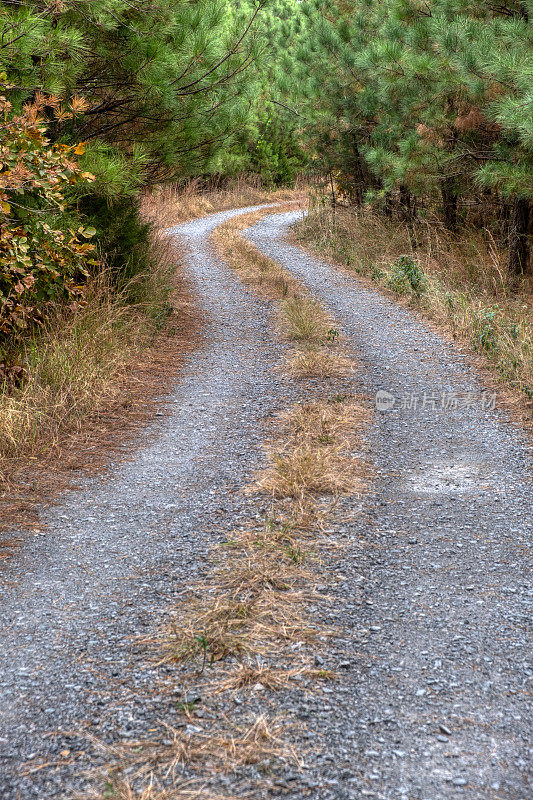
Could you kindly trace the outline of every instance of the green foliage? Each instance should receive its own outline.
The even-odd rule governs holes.
[[[247,126],[254,93],[253,67],[258,57],[257,24],[263,2],[239,5],[228,0],[158,0],[157,8],[140,0],[91,0],[90,4],[69,0],[43,4],[40,0],[27,0],[23,3],[0,3],[0,28],[3,44],[1,60],[11,82],[13,104],[18,105],[38,89],[53,93],[66,102],[82,96],[86,105],[76,117],[57,115],[49,133],[54,140],[87,142],[87,158],[97,178],[96,189],[108,196],[132,192],[139,184],[155,178],[207,173],[215,159],[219,166]]]
[[[138,222],[136,197],[143,186],[158,180],[236,171],[250,165],[250,142],[257,134],[257,104],[261,96],[259,24],[266,1],[236,2],[229,0],[159,0],[155,5],[141,0],[44,0],[0,1],[0,65],[4,89],[16,116],[3,131],[1,142],[13,161],[31,172],[32,183],[17,183],[7,155],[0,176],[0,188],[5,195],[0,246],[2,275],[0,331],[6,335],[44,317],[46,302],[79,298],[85,273],[96,266],[94,249],[86,233],[95,229],[101,261],[115,278],[116,284],[137,299],[138,277],[148,267],[148,227]],[[291,159],[278,149],[271,182],[290,180]],[[28,101],[40,116],[39,122],[24,132],[19,131]],[[20,202],[7,203],[12,194],[21,193]],[[81,213],[87,222],[81,230]],[[81,168],[73,157],[81,157]]]
[[[278,113],[275,117],[269,117],[265,124],[261,126],[262,132],[259,137],[250,162],[251,169],[259,174],[266,185],[276,187],[293,184],[298,172],[302,171],[306,163],[306,158],[293,129],[285,124]]]
[[[294,87],[298,87],[306,123],[303,131],[318,172],[334,174],[339,188],[357,205],[370,200],[388,212],[394,207],[407,217],[414,215],[414,197],[439,205],[443,220],[452,231],[474,204],[489,201],[509,216],[509,246],[517,251],[510,261],[518,272],[526,267],[527,255],[526,241],[529,214],[516,204],[533,197],[533,98],[531,77],[533,73],[533,8],[531,2],[509,0],[501,4],[458,0],[339,0],[307,0],[294,12],[306,20],[294,34],[300,42],[292,69]],[[502,216],[492,211],[494,224]]]
[[[387,284],[395,291],[401,294],[413,293],[417,295],[421,294],[424,290],[426,285],[426,281],[424,273],[420,266],[411,258],[407,256],[402,256],[392,264],[388,273]]]

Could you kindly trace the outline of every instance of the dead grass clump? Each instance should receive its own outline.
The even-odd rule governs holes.
[[[191,800],[198,798],[209,800],[223,800],[219,796],[205,791],[194,777],[183,779],[184,770],[205,775],[206,771],[225,774],[233,772],[240,766],[247,766],[273,760],[300,765],[295,749],[284,737],[286,726],[279,717],[272,717],[262,714],[246,724],[238,726],[225,720],[229,727],[225,731],[219,723],[218,730],[189,733],[165,724],[165,740],[135,741],[115,747],[98,744],[118,765],[109,770],[109,776],[102,791],[94,790],[84,796],[86,800],[101,800],[105,797],[117,797],[121,800]]]
[[[264,590],[279,593],[283,593],[293,591],[300,587],[306,576],[300,567],[295,569],[294,560],[286,555],[278,547],[273,558],[273,553],[263,550],[259,551],[247,551],[232,559],[230,564],[222,566],[219,575],[224,586],[238,593],[247,593],[256,594]]]
[[[266,689],[274,691],[288,687],[295,676],[305,672],[305,668],[289,669],[273,668],[266,665],[239,664],[212,685],[214,694],[229,692],[234,693],[244,688],[259,690]]]
[[[167,725],[166,730],[174,737],[170,745],[156,745],[151,748],[159,761],[164,767],[164,775],[176,777],[185,765],[193,769],[200,770],[210,769],[216,772],[231,773],[239,766],[253,765],[269,759],[288,761],[299,764],[295,749],[285,741],[283,734],[286,728],[281,719],[260,715],[250,724],[243,726],[232,725],[227,732],[195,733],[191,735]]]
[[[271,453],[272,466],[262,475],[257,484],[263,491],[275,497],[299,499],[311,495],[333,495],[355,491],[363,487],[361,470],[355,461],[342,453],[341,449],[329,446],[317,449],[314,445],[302,445],[296,448],[289,447]]]
[[[305,584],[311,580],[311,573],[303,568],[297,559],[278,551],[277,559],[265,553],[246,553],[221,565],[216,575],[218,589],[194,601],[190,601],[171,624],[166,634],[163,648],[165,660],[182,662],[197,661],[202,672],[206,666],[228,658],[244,659],[268,649],[277,640],[309,639],[309,626],[305,618],[304,607],[308,599],[304,590]]]
[[[352,360],[341,351],[328,346],[317,345],[297,349],[289,359],[287,364],[290,374],[298,378],[312,378],[331,379],[345,377],[353,373],[355,368]]]
[[[296,404],[285,416],[283,423],[289,431],[291,436],[298,441],[306,441],[321,445],[334,444],[345,445],[349,439],[352,443],[359,442],[358,435],[362,428],[370,421],[370,411],[350,398],[339,400],[333,398],[329,401],[320,400]]]
[[[269,453],[270,466],[260,475],[256,485],[259,490],[278,498],[291,498],[301,500],[314,495],[334,495],[358,491],[364,488],[366,469],[360,458],[353,455],[353,449],[360,446],[358,434],[368,417],[368,411],[352,401],[338,402],[318,401],[296,405],[281,421],[285,434],[282,445],[272,448]]]
[[[115,800],[196,800],[222,800],[222,798],[211,795],[203,795],[200,790],[181,789],[177,787],[166,789],[161,787],[152,776],[147,783],[119,777],[111,773],[106,780],[102,790],[94,789],[87,793],[74,795],[75,800],[107,800],[111,797]]]
[[[312,299],[296,295],[283,300],[281,306],[281,317],[287,336],[296,342],[315,343],[326,341],[327,333],[329,327],[327,317],[319,303]]]

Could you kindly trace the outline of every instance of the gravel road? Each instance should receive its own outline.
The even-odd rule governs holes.
[[[378,473],[372,496],[367,499],[365,524],[351,526],[354,562],[345,564],[346,581],[336,588],[337,621],[345,628],[344,644],[327,665],[342,671],[343,684],[314,728],[325,730],[329,750],[316,758],[323,779],[332,783],[316,797],[439,800],[460,797],[479,800],[525,800],[531,796],[532,715],[531,602],[530,540],[533,533],[531,459],[526,440],[500,410],[491,410],[492,401],[458,351],[403,308],[284,240],[288,228],[299,216],[298,212],[266,217],[246,234],[257,247],[299,278],[335,317],[363,366],[361,381],[370,394],[383,390],[396,399],[393,408],[380,412],[369,442]],[[354,601],[354,567],[363,579],[363,597]]]
[[[340,679],[317,692],[305,686],[277,695],[278,706],[307,725],[294,735],[306,753],[303,771],[285,769],[260,793],[229,777],[219,787],[252,800],[262,797],[321,800],[456,800],[527,800],[531,711],[528,690],[533,672],[526,636],[531,614],[527,542],[532,530],[530,459],[525,438],[490,401],[461,354],[399,306],[283,240],[296,214],[269,216],[250,231],[250,240],[302,280],[333,314],[363,365],[358,379],[371,395],[382,389],[395,398],[393,409],[378,412],[368,439],[377,474],[361,515],[343,507],[334,533],[346,547],[344,558],[324,564],[324,589],[332,600],[316,607],[316,622],[340,627],[342,633],[315,658],[318,666],[336,671]],[[4,800],[48,800],[67,797],[85,783],[80,767],[90,763],[83,729],[107,742],[143,738],[158,719],[172,720],[164,669],[147,660],[147,646],[135,639],[152,635],[187,588],[209,569],[208,548],[251,511],[240,490],[261,462],[266,421],[299,395],[275,368],[285,348],[271,331],[268,305],[246,290],[210,252],[205,236],[219,223],[244,209],[187,223],[174,230],[189,246],[188,266],[208,321],[204,345],[188,359],[183,377],[169,399],[168,412],[155,420],[135,453],[100,479],[84,479],[82,490],[66,494],[61,505],[43,512],[44,535],[32,537],[2,570],[0,602],[0,797]],[[438,409],[444,392],[449,409]]]
[[[274,367],[280,360],[280,346],[270,328],[268,307],[240,285],[227,268],[212,257],[206,237],[218,223],[249,209],[215,215],[182,226],[174,230],[189,246],[188,266],[206,315],[205,345],[189,359],[184,375],[170,399],[169,413],[153,422],[146,444],[102,478],[84,481],[83,491],[67,493],[62,504],[43,513],[44,535],[31,537],[0,574],[0,799],[5,800],[43,800],[69,796],[71,786],[79,786],[82,760],[68,764],[89,743],[74,732],[86,730],[107,742],[144,736],[157,718],[169,718],[169,702],[158,690],[161,672],[147,664],[146,649],[131,640],[153,634],[181,593],[197,581],[205,568],[208,548],[221,538],[228,525],[248,516],[249,509],[239,490],[252,475],[262,457],[263,420],[285,406],[290,390]]]

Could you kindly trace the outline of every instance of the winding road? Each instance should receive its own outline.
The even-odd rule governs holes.
[[[326,696],[295,691],[283,697],[284,708],[309,726],[301,742],[307,749],[303,771],[281,777],[266,796],[339,800],[373,797],[388,800],[527,800],[531,795],[531,641],[528,637],[532,607],[528,541],[533,533],[531,459],[526,438],[493,403],[462,354],[405,309],[286,241],[286,233],[300,212],[267,215],[246,234],[258,248],[296,276],[334,316],[361,364],[358,380],[369,396],[384,392],[367,440],[377,476],[360,513],[339,532],[349,543],[341,570],[332,575],[327,619],[343,630],[324,660],[340,677]],[[4,800],[48,800],[67,797],[91,784],[84,771],[96,759],[85,733],[109,743],[144,737],[158,720],[176,715],[164,680],[169,669],[148,658],[146,640],[165,622],[171,608],[209,568],[208,549],[250,514],[249,500],[240,491],[263,461],[264,423],[298,397],[298,390],[276,367],[286,346],[274,333],[270,305],[243,287],[229,268],[213,255],[207,237],[218,224],[248,208],[214,215],[171,229],[187,247],[187,268],[206,318],[205,342],[191,356],[162,416],[154,420],[133,454],[100,478],[83,479],[81,490],[66,493],[60,505],[43,512],[44,536],[26,537],[26,545],[2,568],[0,591],[0,797]],[[223,790],[254,800],[260,796],[236,778]]]

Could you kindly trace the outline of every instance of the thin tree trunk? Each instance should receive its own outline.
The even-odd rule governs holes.
[[[333,174],[334,173],[330,172],[330,181],[332,197],[332,207],[335,212],[337,206],[337,202],[335,188],[334,183]]]
[[[353,146],[353,199],[356,207],[360,208],[363,204],[363,200],[365,192],[369,185],[367,174],[368,173],[359,150],[357,141],[355,136],[352,136]]]
[[[528,271],[530,256],[530,249],[528,233],[531,211],[531,207],[529,199],[523,198],[516,198],[512,204],[509,222],[509,236],[508,240],[509,254],[509,269],[512,274],[522,275]]]
[[[457,224],[458,196],[454,177],[448,176],[442,180],[441,187],[441,192],[443,208],[443,217],[446,228],[453,232],[457,229]]]

